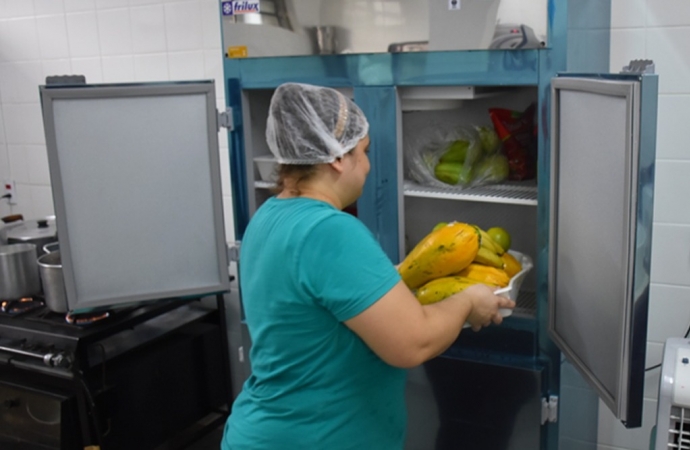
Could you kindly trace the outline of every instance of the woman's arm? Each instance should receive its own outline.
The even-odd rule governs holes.
[[[405,368],[414,367],[442,353],[455,341],[466,321],[476,330],[493,322],[499,325],[503,319],[497,309],[514,307],[514,302],[506,298],[495,295],[489,287],[479,284],[471,286],[463,291],[437,303],[422,306],[402,280],[374,304],[361,313],[345,322],[348,327],[361,337],[375,353],[390,365]]]

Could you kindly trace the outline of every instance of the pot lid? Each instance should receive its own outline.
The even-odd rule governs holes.
[[[13,223],[7,226],[6,232],[7,240],[11,239],[21,241],[30,241],[38,239],[53,238],[57,239],[57,230],[55,220],[54,218],[49,217],[47,218],[30,220],[17,223]]]

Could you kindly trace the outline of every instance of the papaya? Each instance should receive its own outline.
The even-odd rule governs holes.
[[[472,166],[467,167],[461,163],[453,162],[439,162],[434,169],[434,174],[437,179],[442,182],[451,185],[468,185],[472,180]]]
[[[465,277],[482,283],[499,287],[505,287],[509,284],[510,278],[506,272],[502,269],[485,265],[484,264],[472,263],[456,274],[456,275]]]
[[[419,302],[424,305],[435,303],[463,290],[472,285],[479,282],[463,277],[455,276],[437,278],[426,283],[415,291],[415,295]]]
[[[402,279],[409,288],[414,290],[431,280],[457,273],[472,263],[479,249],[479,235],[476,229],[469,224],[457,222],[451,222],[447,226],[441,227],[431,232],[420,241],[397,267]]]
[[[501,257],[503,261],[504,265],[503,269],[507,274],[511,278],[522,270],[521,264],[514,256],[507,252],[505,252]]]

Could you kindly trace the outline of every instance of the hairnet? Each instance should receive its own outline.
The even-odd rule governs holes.
[[[369,126],[366,118],[360,108],[349,99],[334,89],[298,83],[284,83],[277,88],[271,100],[266,131],[266,137],[269,148],[280,164],[310,164],[329,163],[351,150],[367,135]]]

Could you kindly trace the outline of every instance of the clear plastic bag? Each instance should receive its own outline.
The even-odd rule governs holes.
[[[508,161],[501,151],[501,143],[493,128],[484,126],[463,126],[447,131],[439,130],[414,137],[408,137],[412,142],[406,141],[404,152],[407,177],[423,185],[439,187],[449,187],[464,188],[501,182],[507,179],[509,171]]]

